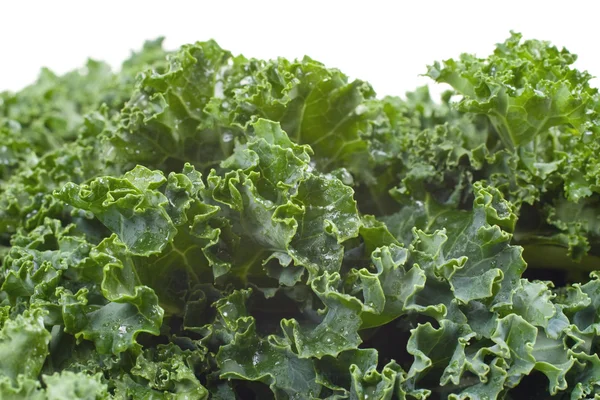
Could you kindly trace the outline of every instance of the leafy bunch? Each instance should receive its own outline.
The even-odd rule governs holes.
[[[102,62],[89,61],[85,68],[59,77],[45,69],[36,83],[17,93],[0,93],[0,398],[22,399],[436,399],[588,399],[600,397],[600,274],[595,272],[600,251],[600,104],[598,90],[589,86],[590,75],[571,67],[577,57],[546,42],[524,41],[514,33],[485,60],[469,55],[429,66],[428,76],[453,87],[435,103],[425,87],[398,97],[377,98],[369,83],[354,80],[311,59],[263,61],[230,54],[212,41],[183,46],[176,53],[163,51],[160,40],[149,42],[115,73]]]

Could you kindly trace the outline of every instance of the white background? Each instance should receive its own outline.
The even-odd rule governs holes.
[[[156,1],[106,0],[102,2],[74,1],[42,1],[0,0],[0,90],[17,90],[34,81],[41,67],[46,66],[59,73],[82,66],[87,57],[105,60],[116,68],[132,49],[140,48],[144,40],[166,36],[165,47],[173,49],[184,43],[214,38],[222,47],[249,57],[270,58],[281,56],[292,59],[308,55],[332,67],[337,67],[352,77],[369,81],[380,95],[400,95],[430,80],[420,76],[431,62],[457,56],[463,51],[485,56],[491,52],[495,44],[507,38],[511,29],[523,33],[524,37],[548,40],[579,55],[577,67],[588,71],[596,76],[600,75],[599,19],[600,1],[530,1],[526,0],[478,1],[370,1],[363,2],[319,0],[273,1],[178,1],[170,0]],[[593,86],[600,86],[596,78]]]

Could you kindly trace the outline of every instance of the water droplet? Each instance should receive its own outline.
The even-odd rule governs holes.
[[[26,219],[29,219],[35,216],[38,212],[38,210],[33,210],[26,215]]]
[[[253,78],[251,76],[247,76],[240,80],[240,85],[249,85],[253,83]]]
[[[354,183],[353,177],[350,172],[349,172],[344,168],[343,170],[342,168],[340,175],[340,179],[345,185],[352,186]]]
[[[368,111],[368,108],[363,104],[359,104],[355,109],[355,113],[356,115],[360,115]]]
[[[385,152],[381,150],[373,150],[371,153],[376,160],[384,160],[388,158],[388,153]]]
[[[225,132],[224,134],[223,132],[222,138],[223,142],[227,143],[232,141],[234,138],[233,134],[230,132]]]
[[[213,94],[215,98],[224,98],[223,82],[221,81],[217,81],[215,84]]]

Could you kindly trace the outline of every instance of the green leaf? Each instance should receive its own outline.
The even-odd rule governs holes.
[[[92,59],[83,68],[60,76],[44,68],[37,82],[17,93],[0,92],[0,357],[0,397],[14,399],[188,399],[427,399],[599,398],[600,277],[598,273],[600,174],[600,94],[590,85],[591,75],[572,68],[577,57],[548,43],[513,35],[485,59],[468,55],[431,66],[428,75],[453,87],[436,100],[425,86],[400,97],[378,98],[368,83],[353,79],[312,59],[266,61],[232,55],[212,41],[193,43],[173,52],[164,52],[161,38],[149,42],[116,72]]]
[[[108,133],[108,139],[114,152],[113,157],[120,162],[154,165],[191,161],[200,163],[202,172],[207,167],[216,166],[218,162],[229,155],[231,148],[229,143],[232,134],[223,131],[219,125],[215,126],[207,110],[211,99],[215,95],[217,84],[228,68],[228,63],[231,59],[230,53],[221,49],[214,41],[185,46],[177,52],[169,56],[166,67],[161,70],[146,71],[141,74],[134,90],[121,113],[117,129]]]
[[[60,374],[44,375],[43,380],[46,387],[46,395],[48,400],[64,400],[68,399],[87,400],[94,400],[109,399],[110,397],[108,393],[107,386],[101,382],[101,375],[97,374],[92,376],[87,376],[83,374],[77,374],[69,371],[65,371]]]
[[[16,385],[9,377],[4,376],[0,377],[0,396],[2,399],[17,400],[45,400],[46,397],[41,389],[40,391],[41,383],[37,380],[26,378],[24,375],[20,375],[17,379]]]
[[[168,203],[167,197],[161,193],[154,190],[162,185],[165,179],[162,173],[138,166],[133,170],[125,174],[122,179],[111,177],[100,177],[85,185],[68,184],[61,191],[56,193],[57,197],[73,206],[93,213],[100,221],[123,241],[134,254],[153,254],[161,251],[175,234],[176,230],[165,208]]]
[[[49,351],[48,346],[50,339],[50,333],[45,329],[43,314],[38,310],[33,310],[20,315],[13,319],[6,320],[0,331],[0,370],[2,375],[9,378],[13,383],[17,383],[20,375],[27,379],[36,379],[41,370]],[[21,382],[25,385],[30,385],[25,382]]]
[[[441,320],[438,330],[428,323],[420,325],[411,332],[411,336],[407,345],[407,351],[416,358],[408,372],[408,379],[417,382],[427,375],[427,379],[438,380],[441,385],[445,385],[451,381],[455,384],[459,384],[462,375],[466,368],[465,348],[469,342],[475,335],[467,325],[460,325],[448,320]]]
[[[464,400],[468,399],[473,400],[479,400],[499,398],[504,389],[503,385],[506,379],[506,371],[503,364],[502,359],[494,359],[490,367],[490,374],[491,376],[484,381],[476,384],[465,389],[458,394],[451,394],[447,397],[452,400]]]
[[[220,378],[244,379],[263,382],[269,386],[278,399],[284,396],[318,396],[320,388],[316,381],[316,373],[312,360],[299,358],[288,349],[276,343],[271,339],[261,339],[256,334],[255,321],[251,318],[246,318],[239,321],[241,329],[235,335],[233,342],[220,348],[217,358],[220,368]]]
[[[295,320],[282,320],[281,324],[283,331],[300,358],[308,358],[313,357],[320,358],[326,355],[336,357],[340,352],[357,348],[362,341],[357,333],[361,325],[360,313],[362,306],[356,298],[339,293],[334,289],[341,283],[338,274],[330,275],[326,273],[311,282],[311,288],[327,308],[319,312],[325,315],[321,321],[315,325],[300,324]]]
[[[318,378],[319,383],[330,389],[340,393],[340,396],[349,396],[352,383],[353,373],[349,374],[351,367],[358,376],[361,370],[365,372],[376,368],[378,359],[378,355],[376,349],[354,349],[339,353],[337,356],[326,356],[314,362],[319,375]]]
[[[493,55],[485,60],[463,54],[459,60],[447,60],[442,67],[437,63],[429,68],[428,75],[440,82],[448,83],[465,97],[459,106],[466,111],[487,114],[497,131],[505,146],[513,150],[516,146],[530,142],[538,134],[546,131],[551,127],[569,124],[577,128],[586,122],[586,106],[591,100],[592,91],[583,85],[589,78],[588,74],[572,70],[569,66],[577,58],[565,50],[561,51],[545,42],[527,41],[520,43],[522,35],[513,33],[509,39],[502,44],[498,45]]]
[[[522,316],[526,320],[533,325],[546,328],[550,319],[555,315],[555,308],[551,301],[553,296],[547,285],[541,282],[531,282],[522,279],[519,286],[515,291],[513,295],[513,303],[511,307],[512,312]]]
[[[304,209],[301,217],[297,217],[298,223],[298,231],[292,241],[293,250],[291,255],[300,263],[308,268],[315,275],[319,269],[331,273],[340,269],[343,255],[343,247],[341,243],[358,235],[360,224],[352,189],[346,186],[339,180],[320,177],[311,177],[299,184],[297,195],[293,197],[296,203]]]
[[[89,289],[83,288],[74,294],[66,290],[58,290],[66,331],[73,334],[78,338],[94,341],[100,352],[118,354],[136,345],[135,338],[141,331],[157,335],[162,321],[163,311],[158,305],[158,299],[153,290],[145,286],[139,285],[135,272],[127,262],[123,263],[118,257],[126,253],[125,246],[113,236],[98,246],[95,258],[100,262],[107,262],[103,268],[102,291],[105,298],[98,303],[96,298],[90,303]]]
[[[532,353],[536,360],[535,369],[542,372],[548,377],[549,383],[549,391],[553,396],[560,391],[567,389],[568,385],[566,378],[567,372],[573,367],[575,360],[566,350],[565,341],[549,338],[539,331]]]
[[[132,375],[142,378],[147,387],[151,388],[153,395],[158,396],[164,393],[164,398],[182,398],[189,397],[199,399],[208,399],[208,392],[198,380],[195,374],[195,370],[203,360],[204,356],[200,351],[183,350],[173,344],[167,345],[160,345],[155,349],[148,350],[139,356],[136,361],[136,365],[131,370]]]
[[[491,339],[498,345],[499,354],[507,360],[508,368],[506,385],[510,387],[516,386],[524,376],[529,374],[535,365],[535,359],[532,353],[537,337],[537,329],[517,314],[511,314],[497,321],[497,327]]]

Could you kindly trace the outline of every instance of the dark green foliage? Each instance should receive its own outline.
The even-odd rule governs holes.
[[[589,86],[590,75],[571,68],[576,56],[540,41],[523,41],[514,34],[485,60],[468,55],[429,66],[428,76],[452,86],[438,104],[423,87],[400,98],[377,98],[370,86],[310,59],[265,61],[233,56],[212,41],[184,46],[174,54],[163,51],[160,40],[148,43],[115,73],[102,63],[91,60],[85,68],[59,77],[45,69],[35,84],[17,93],[0,93],[0,398],[21,399],[457,399],[588,399],[600,397],[598,337],[600,330],[600,275],[596,271],[600,253],[600,104],[597,90]]]

